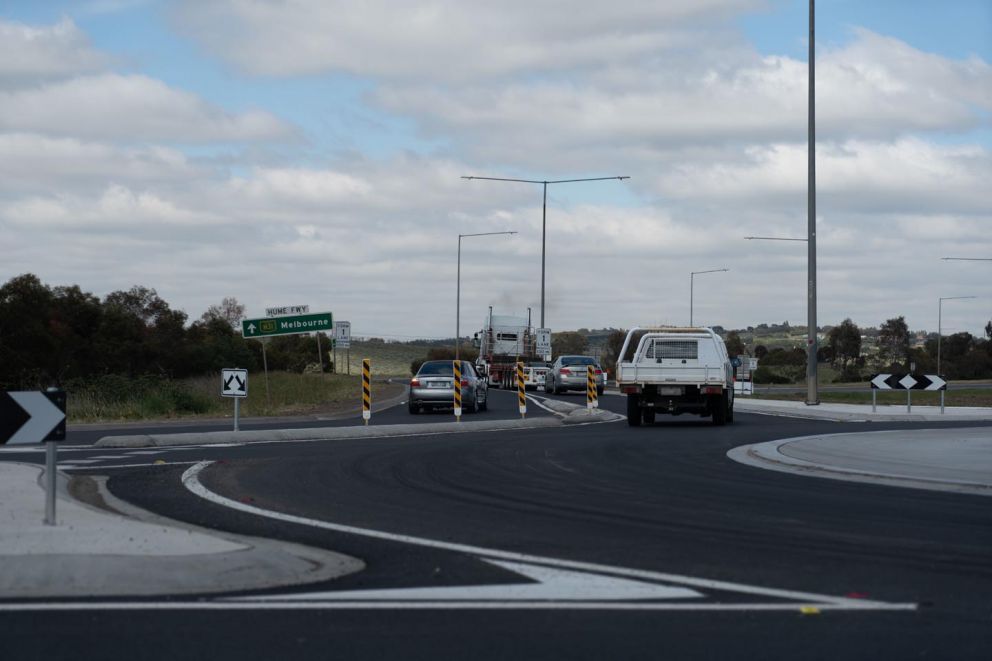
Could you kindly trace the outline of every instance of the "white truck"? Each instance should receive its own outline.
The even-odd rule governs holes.
[[[617,381],[620,392],[627,396],[627,417],[629,426],[639,426],[642,422],[653,423],[657,412],[678,415],[686,413],[712,417],[714,424],[723,425],[733,421],[734,387],[734,370],[724,342],[718,334],[708,328],[663,327],[659,328],[633,328],[627,334],[616,368]]]
[[[486,374],[490,386],[498,388],[516,389],[516,365],[518,361],[524,362],[525,387],[529,390],[543,387],[549,367],[535,355],[536,349],[536,335],[528,317],[520,317],[505,315],[494,315],[491,306],[483,327],[473,338],[473,345],[480,350],[476,365],[482,373]]]

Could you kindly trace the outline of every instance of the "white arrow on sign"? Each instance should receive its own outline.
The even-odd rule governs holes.
[[[65,418],[65,414],[50,400],[40,391],[25,391],[23,392],[8,392],[8,394],[30,417],[7,442],[7,445],[36,443],[41,441]]]
[[[616,577],[522,563],[485,559],[486,562],[536,581],[532,583],[468,586],[429,587],[398,589],[337,591],[235,598],[244,601],[348,601],[359,600],[382,601],[619,601],[625,600],[698,598],[704,596],[693,589],[652,583]]]
[[[875,386],[878,389],[892,389],[886,382],[886,378],[887,380],[892,374],[879,374],[871,380],[871,384]]]
[[[932,383],[924,389],[927,390],[940,390],[944,388],[947,382],[940,377],[936,375],[927,375],[927,377]]]
[[[247,326],[247,330],[248,329],[250,334],[254,334],[256,329],[256,326],[252,323]]]

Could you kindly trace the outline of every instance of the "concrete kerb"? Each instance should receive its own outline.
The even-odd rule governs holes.
[[[31,597],[144,596],[163,594],[200,594],[281,587],[329,580],[363,569],[362,561],[326,550],[209,530],[161,517],[114,498],[100,481],[97,488],[103,508],[59,492],[58,526],[42,524],[43,493],[36,483],[41,468],[32,464],[0,463],[2,503],[8,510],[0,543],[0,594],[12,598]]]
[[[992,480],[963,479],[960,466],[955,468],[950,461],[944,467],[930,458],[915,457],[912,446],[907,442],[893,448],[882,461],[863,451],[861,456],[849,450],[846,455],[843,445],[856,448],[880,441],[890,443],[914,435],[930,435],[940,437],[936,439],[920,439],[936,446],[942,441],[955,442],[950,436],[977,432],[984,441],[986,428],[968,429],[894,430],[815,435],[791,438],[741,446],[729,450],[726,456],[739,463],[765,469],[807,476],[921,489],[992,496]],[[918,470],[925,467],[927,474],[910,474],[914,466]],[[893,467],[903,470],[902,474],[889,471]],[[973,478],[975,469],[963,473]],[[940,451],[955,449],[934,447]],[[799,448],[804,444],[817,447]],[[835,465],[844,462],[852,465]],[[978,472],[987,472],[978,467]]]
[[[159,434],[116,436],[108,436],[96,441],[94,447],[117,448],[150,447],[284,441],[308,441],[377,438],[434,434],[476,432],[555,427],[562,425],[563,421],[558,418],[542,417],[524,419],[414,424],[380,425],[280,430],[267,430],[181,433],[177,434]]]
[[[741,412],[768,415],[846,422],[887,421],[935,422],[950,421],[992,421],[992,408],[982,407],[946,407],[944,415],[940,413],[939,407],[931,406],[913,406],[913,413],[907,413],[904,406],[897,405],[887,406],[877,406],[877,411],[873,413],[870,405],[827,403],[811,406],[799,401],[750,399],[743,397],[735,397],[735,409]]]

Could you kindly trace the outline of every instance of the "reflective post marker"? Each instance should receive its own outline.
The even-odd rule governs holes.
[[[524,363],[518,361],[516,365],[516,377],[518,396],[519,411],[522,417],[525,418],[527,409],[526,402],[526,395],[524,371]]]
[[[57,443],[54,441],[46,441],[46,503],[44,524],[54,526],[56,525],[56,490],[57,486],[56,482],[57,468]]]
[[[453,397],[454,415],[459,423],[462,413],[461,366],[461,360],[453,360]]]
[[[598,407],[598,396],[595,369],[591,364],[587,368],[587,409],[591,411],[593,409]]]
[[[362,376],[362,404],[363,408],[362,415],[365,425],[368,425],[371,417],[371,387],[370,383],[371,367],[371,359],[363,359]]]

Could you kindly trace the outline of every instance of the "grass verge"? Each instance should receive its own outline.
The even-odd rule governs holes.
[[[232,398],[220,397],[220,375],[179,380],[144,377],[133,379],[109,376],[75,384],[67,384],[67,415],[69,423],[116,422],[189,418],[206,418],[233,417],[234,404]],[[359,375],[325,374],[298,374],[282,372],[269,372],[267,393],[264,373],[250,373],[248,396],[241,401],[241,416],[270,416],[336,413],[359,409],[361,402],[361,380]],[[402,390],[402,385],[373,382],[373,399],[393,396]]]

